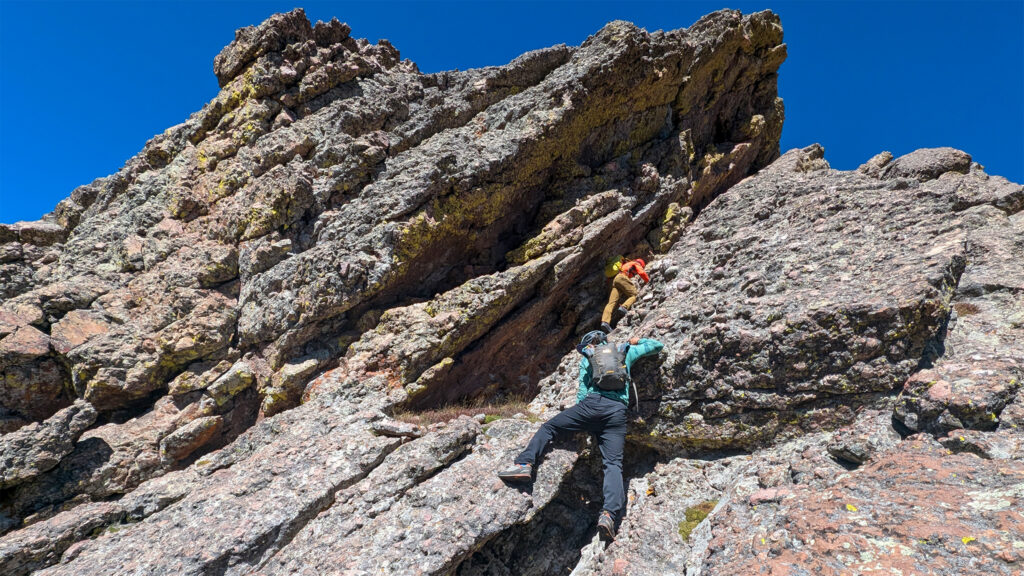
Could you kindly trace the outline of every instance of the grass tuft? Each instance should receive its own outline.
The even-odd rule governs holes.
[[[527,410],[528,402],[520,397],[514,399],[497,402],[478,401],[471,404],[450,405],[432,409],[416,411],[405,409],[396,410],[391,416],[398,420],[422,426],[453,420],[461,416],[473,417],[480,414],[485,414],[484,424],[489,424],[503,418],[508,418],[520,413],[526,414],[531,422],[536,420]]]
[[[954,304],[954,308],[957,312],[958,316],[966,316],[976,314],[980,312],[980,308],[976,305],[972,303],[966,302],[958,302]]]

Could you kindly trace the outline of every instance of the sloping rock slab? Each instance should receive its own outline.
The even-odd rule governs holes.
[[[286,538],[333,501],[335,492],[362,479],[400,444],[401,440],[373,435],[369,425],[374,412],[358,412],[350,403],[334,402],[328,396],[266,421],[246,434],[218,461],[211,459],[209,466],[232,464],[212,471],[203,483],[178,502],[138,523],[75,548],[74,554],[66,554],[62,563],[42,573],[56,574],[103,574],[112,566],[119,566],[122,572],[171,575],[222,573],[230,566],[257,558],[279,538]]]
[[[11,576],[21,576],[57,563],[67,550],[86,545],[90,539],[102,534],[104,530],[114,534],[121,529],[121,524],[138,522],[178,501],[199,485],[203,476],[194,468],[187,468],[145,483],[120,500],[85,503],[0,538],[0,573]]]
[[[779,503],[799,491],[821,490],[847,471],[823,449],[845,433],[841,431],[812,433],[745,455],[712,455],[705,459],[678,458],[656,464],[650,472],[629,478],[627,511],[615,540],[604,549],[595,542],[587,546],[580,563],[573,570],[573,576],[618,576],[630,574],[653,574],[670,576],[699,575],[712,538],[711,524],[733,503],[757,507]],[[892,407],[885,402],[857,414],[852,429],[867,430],[873,427],[887,428],[880,419],[888,417]],[[878,449],[874,456],[893,451],[893,445]]]
[[[286,547],[259,570],[260,574],[282,574],[311,569],[311,573],[394,574],[441,574],[453,569],[465,557],[492,538],[515,525],[527,522],[554,497],[578,456],[565,450],[551,450],[537,470],[537,477],[531,488],[508,486],[495,476],[497,469],[508,465],[529,439],[538,426],[525,420],[498,420],[470,453],[433,475],[409,486],[400,499],[373,497],[394,490],[381,480],[393,474],[372,475],[346,493],[347,500],[318,517]],[[409,445],[415,451],[415,445],[429,442],[427,437]]]

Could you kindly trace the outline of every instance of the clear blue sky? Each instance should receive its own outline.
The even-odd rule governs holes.
[[[968,151],[991,172],[1024,183],[1024,1],[926,2],[487,2],[217,2],[73,2],[0,0],[0,223],[40,218],[77,186],[117,171],[150,137],[185,119],[218,93],[211,62],[239,27],[258,24],[271,14],[302,5],[312,21],[337,18],[350,24],[355,37],[386,38],[425,72],[503,64],[525,51],[560,43],[577,45],[611,19],[627,19],[649,30],[687,27],[705,13],[727,6],[750,12],[770,7],[781,16],[790,55],[780,71],[779,92],[787,104],[782,150],[820,141],[833,168],[852,169],[882,149],[900,155],[920,147],[951,146]]]

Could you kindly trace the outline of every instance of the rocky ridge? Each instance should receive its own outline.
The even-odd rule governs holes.
[[[0,227],[0,371],[0,450],[0,565],[5,573],[242,574],[324,573],[521,574],[716,574],[774,569],[836,574],[885,566],[912,571],[928,565],[945,573],[1011,573],[1020,566],[1021,441],[1023,188],[986,173],[964,152],[945,148],[874,157],[854,173],[831,170],[819,145],[777,156],[783,109],[774,86],[786,50],[777,16],[720,11],[683,30],[649,33],[624,22],[611,23],[581,45],[533,51],[502,67],[424,75],[385,41],[371,46],[336,21],[311,25],[298,9],[240,31],[214,62],[221,93],[186,122],[156,137],[118,173],[78,189],[43,221]],[[610,255],[649,253],[654,281],[612,337],[653,336],[667,344],[659,359],[637,365],[639,397],[628,437],[629,510],[611,546],[594,539],[601,468],[586,438],[567,439],[547,456],[530,491],[506,487],[492,473],[517,453],[544,417],[573,400],[577,337],[594,326],[606,295],[601,268]],[[492,421],[462,418],[424,428],[394,420],[396,413],[460,402],[499,401],[532,397],[531,416]],[[928,499],[940,484],[953,502],[972,502],[953,517]],[[707,518],[682,528],[694,509]]]

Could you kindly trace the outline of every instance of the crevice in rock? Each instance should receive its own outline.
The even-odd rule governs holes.
[[[555,497],[527,523],[511,527],[487,542],[481,544],[478,550],[447,572],[451,576],[502,576],[509,574],[532,576],[566,573],[568,568],[578,563],[583,546],[596,534],[595,521],[599,513],[602,495],[598,455],[598,476],[594,478],[590,466],[582,465],[582,459],[564,478]]]
[[[946,346],[945,342],[950,328],[955,325],[955,311],[951,305],[950,310],[946,314],[933,337],[926,342],[917,366],[913,372],[932,368],[937,360],[946,355]],[[956,279],[959,280],[959,274]]]
[[[406,306],[426,300],[455,288],[476,277],[490,275],[507,269],[506,253],[527,240],[527,223],[534,218],[545,197],[544,191],[550,183],[549,179],[540,185],[515,191],[519,199],[516,204],[519,209],[501,222],[484,227],[462,229],[456,232],[472,240],[463,246],[449,237],[441,237],[421,247],[417,255],[401,271],[394,280],[369,299],[354,306],[344,314],[303,328],[300,333],[319,334],[311,338],[293,337],[295,344],[287,348],[293,352],[298,347],[325,347],[343,352],[337,345],[337,341],[354,341],[363,333],[373,328],[375,323],[361,326],[356,325],[368,312]],[[480,188],[497,187],[501,183],[479,183]],[[423,212],[429,216],[433,209],[428,205]]]
[[[521,304],[494,322],[494,327],[455,356],[453,366],[439,384],[431,385],[422,395],[411,398],[405,407],[414,410],[429,410],[451,405],[468,404],[479,402],[499,402],[536,395],[539,380],[554,370],[561,358],[563,349],[545,344],[545,336],[564,333],[565,327],[532,323],[529,332],[521,325],[529,319],[528,312],[535,306],[541,306],[544,302],[538,302],[538,289]],[[502,374],[507,364],[518,364],[519,369]],[[551,322],[550,314],[546,314],[542,321]],[[512,334],[503,339],[502,334]]]
[[[231,399],[231,404],[220,412],[224,422],[216,436],[201,446],[188,456],[174,465],[172,470],[184,469],[211,453],[227,446],[255,424],[259,415],[260,401],[259,393],[251,386]]]
[[[891,419],[891,424],[894,430],[899,434],[902,439],[905,439],[919,432],[913,430],[908,427],[901,421],[894,414]]]
[[[95,423],[91,428],[96,428],[108,424],[123,424],[133,419],[141,416],[152,410],[155,402],[167,394],[166,386],[159,389],[155,390],[146,396],[133,401],[124,403],[118,408],[107,410],[99,410],[99,415]]]
[[[573,468],[564,478],[555,497],[527,523],[514,526],[484,544],[449,573],[455,576],[503,576],[510,573],[519,576],[543,576],[568,573],[580,563],[585,549],[596,540],[596,521],[602,508],[603,494],[603,471],[600,451],[595,440],[591,438],[589,444]],[[628,497],[630,481],[641,478],[652,471],[658,462],[664,460],[658,453],[645,446],[626,441],[623,475],[624,487]]]
[[[852,471],[858,469],[863,463],[854,461],[844,458],[838,457],[832,454],[832,460],[847,470]]]

